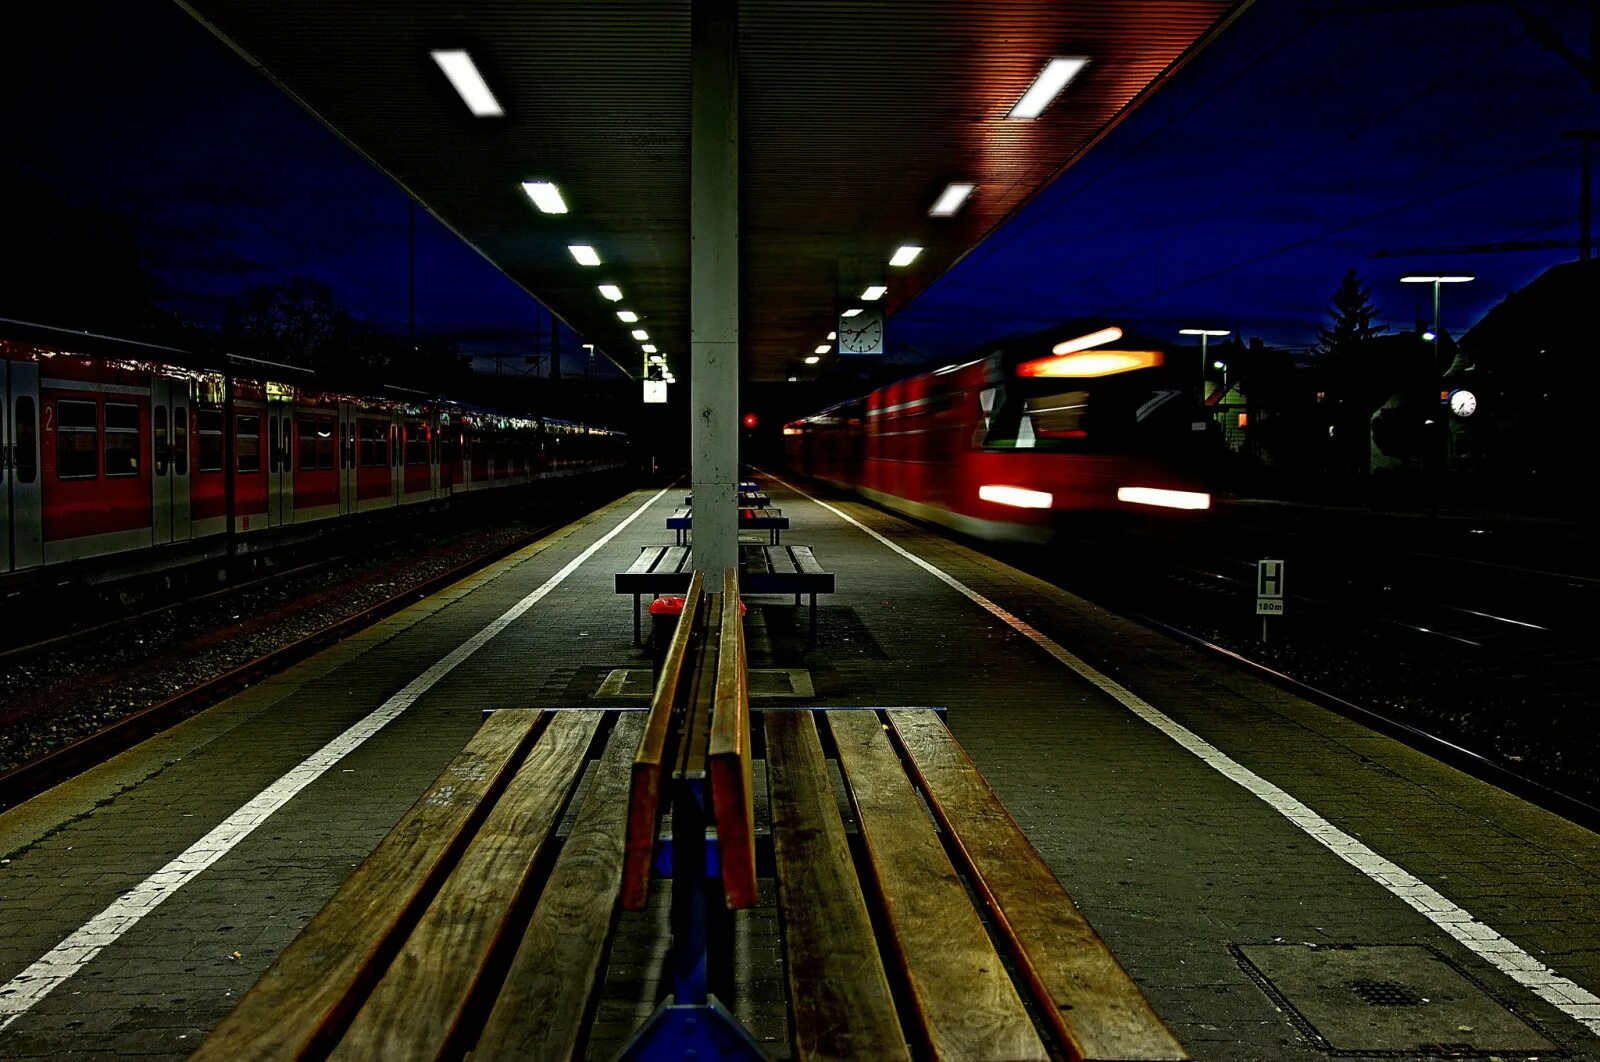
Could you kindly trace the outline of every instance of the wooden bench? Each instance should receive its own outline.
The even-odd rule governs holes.
[[[752,508],[768,506],[771,500],[769,494],[759,491],[740,491],[736,496],[740,508]],[[693,493],[684,496],[684,506],[693,507]]]
[[[769,535],[769,544],[778,544],[781,540],[781,531],[790,528],[790,520],[778,509],[759,507],[751,508],[741,507],[738,511],[737,525],[739,530],[766,530]],[[687,545],[693,524],[693,507],[675,508],[666,521],[668,529],[675,531],[677,545]]]
[[[623,1058],[763,1058],[760,1048],[706,990],[708,965],[733,958],[708,951],[707,922],[756,900],[758,867],[771,866],[779,910],[794,1058],[991,1059],[1182,1059],[1187,1058],[945,726],[941,713],[930,709],[786,709],[752,713],[736,573],[729,570],[713,594],[696,572],[648,711],[496,711],[415,805],[206,1040],[194,1058],[341,1056],[355,1058],[572,1058],[585,1049],[618,908],[640,909],[663,866],[672,877],[672,993],[624,1050]],[[770,839],[755,833],[754,760],[764,748],[772,822]],[[589,786],[564,844],[555,829],[587,768]],[[843,802],[834,787],[830,754],[845,785]]]
[[[793,595],[798,606],[803,594],[810,597],[810,640],[815,642],[817,627],[817,595],[835,592],[835,575],[823,570],[809,546],[744,544],[740,548],[741,593],[746,595],[767,594]],[[633,625],[634,645],[642,643],[641,598],[645,595],[682,594],[688,587],[692,573],[692,551],[687,545],[650,545],[641,547],[639,555],[626,572],[614,576],[615,592],[633,596]]]

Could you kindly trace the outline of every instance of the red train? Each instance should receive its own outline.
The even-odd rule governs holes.
[[[337,393],[286,381],[295,371],[235,357],[226,371],[198,364],[183,351],[21,325],[0,328],[0,582],[56,571],[129,571],[186,563],[228,551],[231,506],[233,551],[248,552],[296,527],[347,518],[371,511],[434,503],[459,494],[625,467],[628,438],[621,432],[549,418],[508,417],[447,402]]]
[[[898,382],[785,425],[785,451],[792,470],[855,491],[880,504],[984,539],[1039,542],[1053,538],[1070,516],[1209,509],[1204,462],[1206,419],[1194,415],[1193,392],[1179,381],[1160,351],[1108,349],[1123,333],[1114,327],[1084,336],[1062,336],[1059,331],[1006,343],[984,356]]]

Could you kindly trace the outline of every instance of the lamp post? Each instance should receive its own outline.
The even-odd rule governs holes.
[[[1203,329],[1197,328],[1186,328],[1178,330],[1181,335],[1197,335],[1201,337],[1200,380],[1199,393],[1201,404],[1205,403],[1205,377],[1208,358],[1207,350],[1209,338],[1213,336],[1221,337],[1230,334],[1230,330]]]
[[[1433,313],[1433,322],[1431,336],[1435,352],[1434,363],[1437,368],[1439,361],[1440,313],[1440,286],[1446,283],[1463,283],[1472,281],[1476,277],[1457,275],[1408,275],[1400,278],[1400,283],[1427,283],[1432,285]]]

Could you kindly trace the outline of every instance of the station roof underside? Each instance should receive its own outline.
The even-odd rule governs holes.
[[[885,278],[889,313],[907,304],[1087,150],[1230,21],[1248,0],[807,0],[741,0],[740,9],[743,290],[741,341],[746,379],[772,381],[792,373],[833,328],[838,304],[872,276]],[[643,358],[630,330],[643,327],[680,376],[689,368],[690,0],[285,0],[177,0],[477,250],[632,374]],[[505,112],[501,117],[474,118],[429,55],[434,49],[467,49]],[[1032,120],[1006,117],[1051,57],[1087,56],[1089,63],[1043,114]],[[570,208],[565,215],[540,214],[521,190],[525,180],[554,180]],[[930,207],[950,182],[972,182],[978,188],[954,217],[929,217]],[[909,243],[925,248],[908,269],[886,266],[896,247]],[[603,264],[581,267],[567,250],[570,243],[594,246]],[[620,304],[599,295],[603,282],[622,288]],[[637,324],[618,320],[619,307],[637,312]]]

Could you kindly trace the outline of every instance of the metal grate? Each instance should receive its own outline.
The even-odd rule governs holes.
[[[1410,986],[1399,981],[1387,980],[1358,979],[1347,982],[1347,987],[1366,1005],[1374,1007],[1406,1007],[1423,1005],[1429,1002]]]

